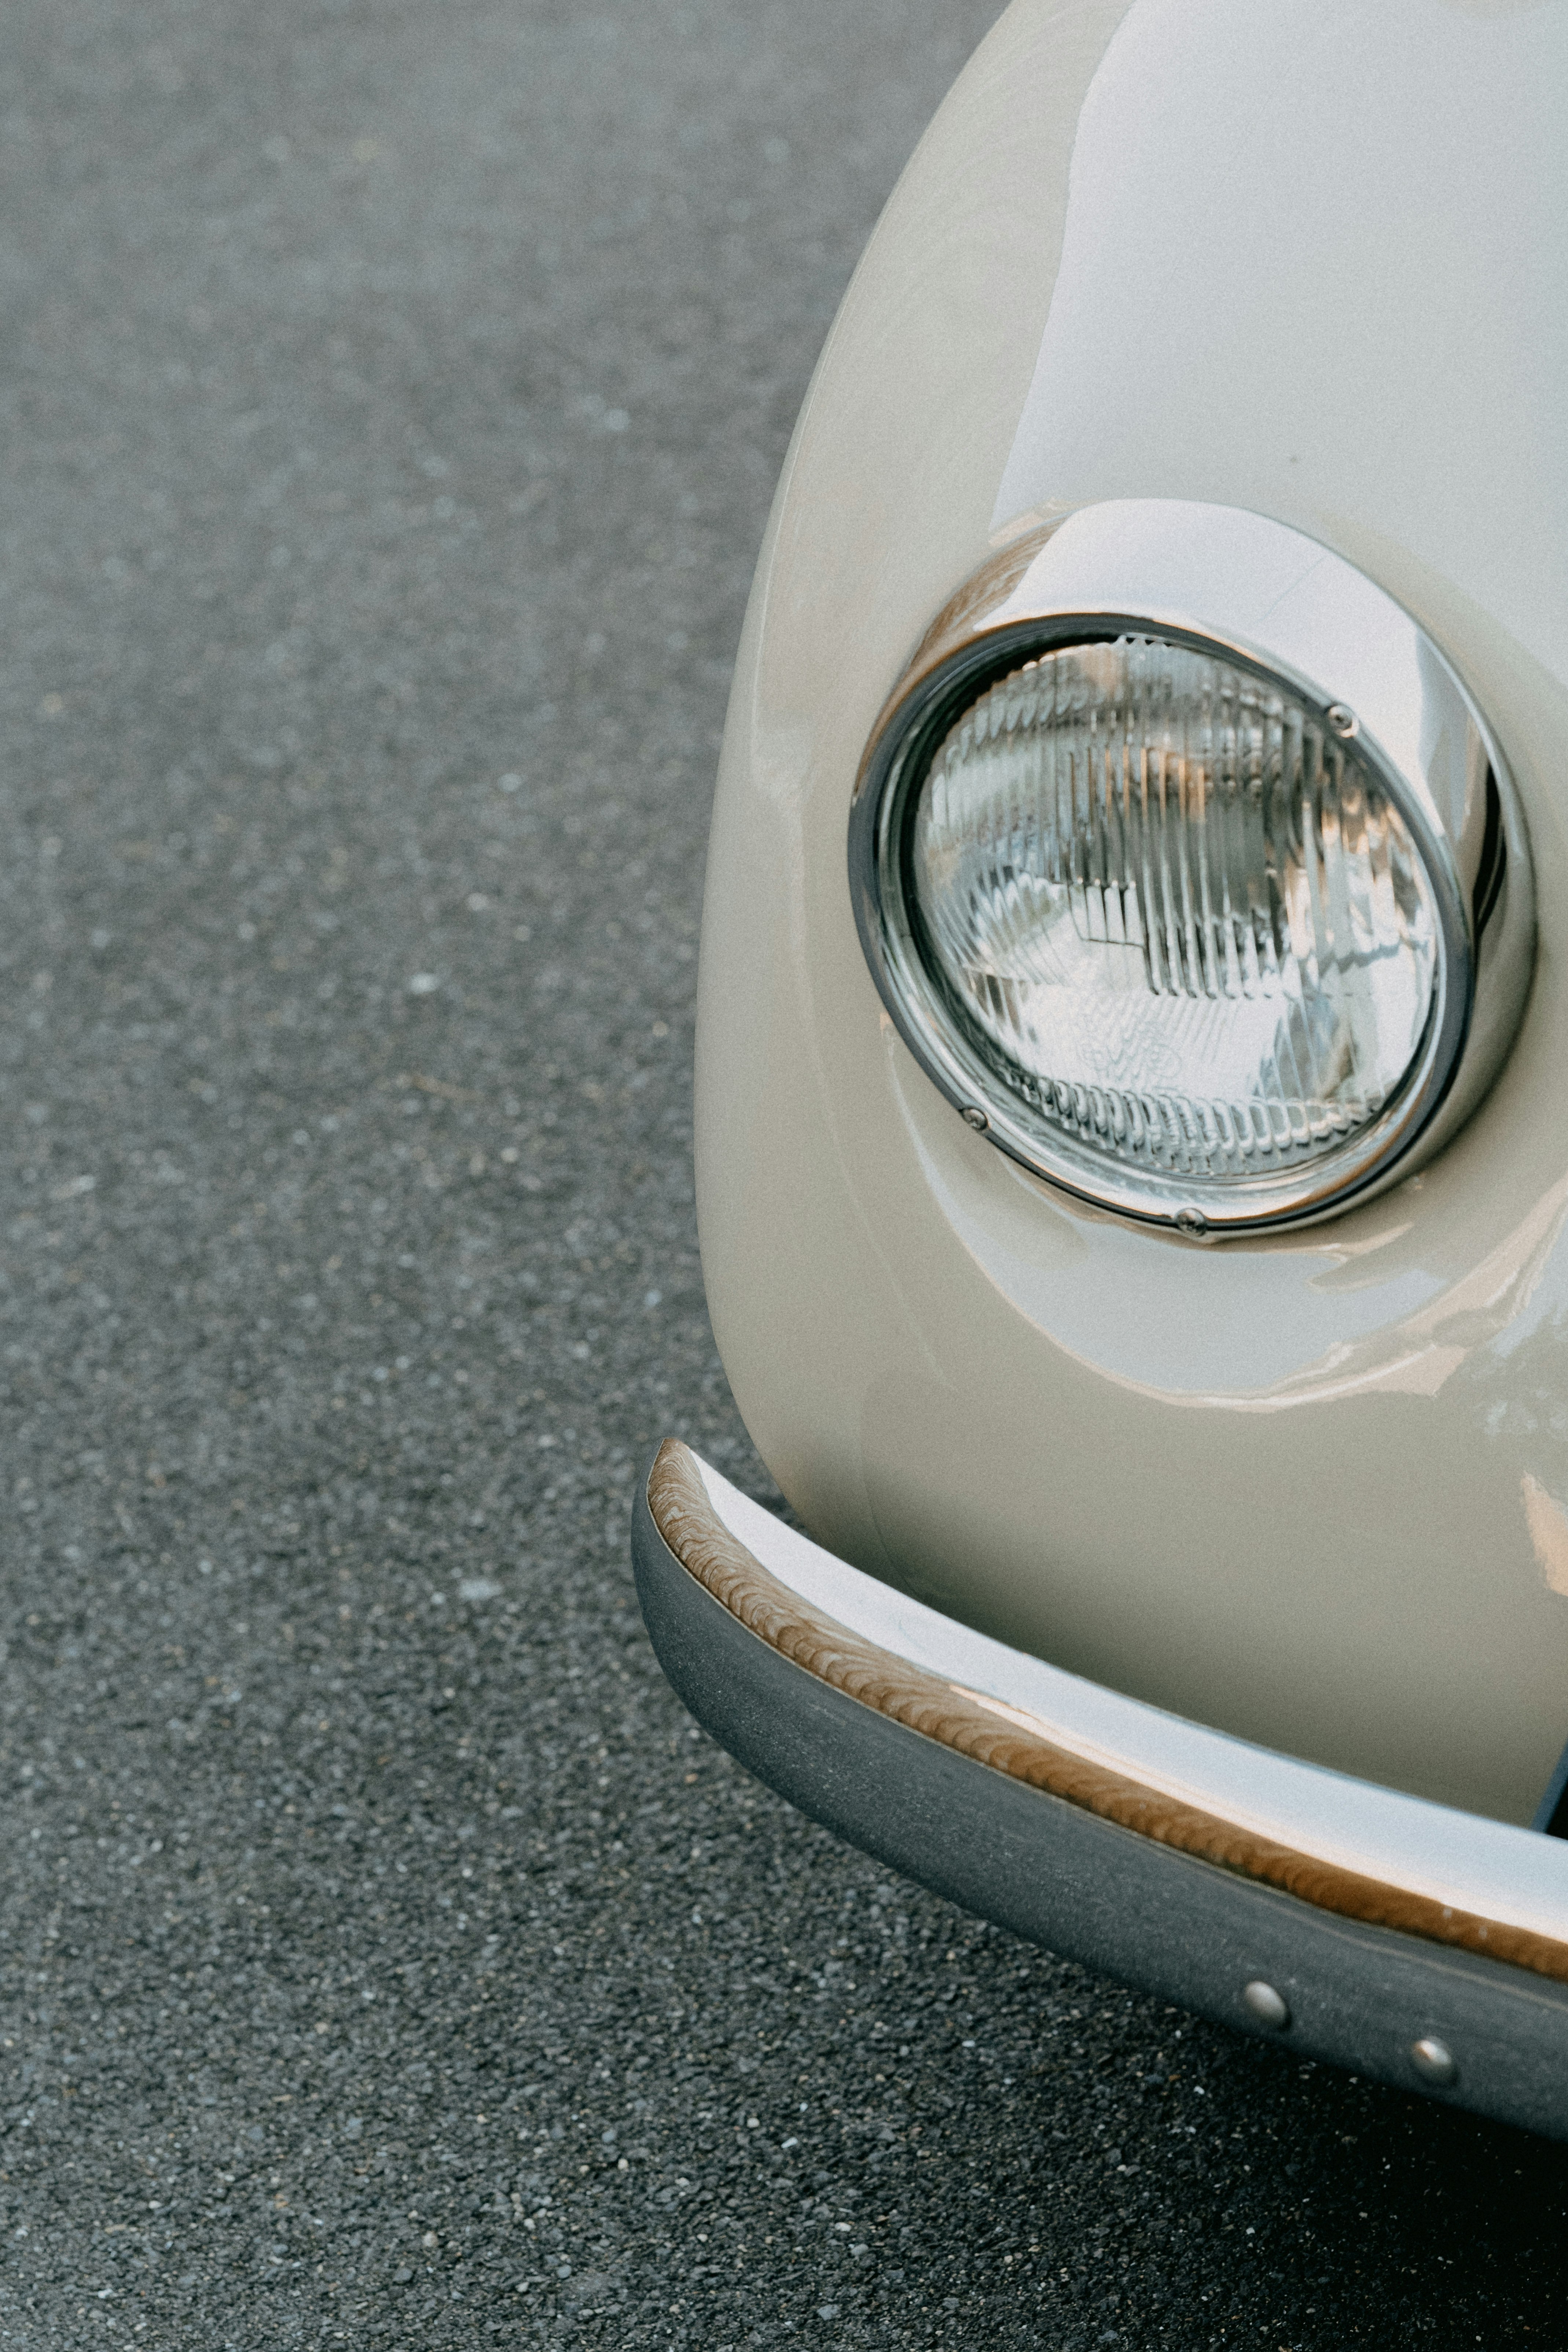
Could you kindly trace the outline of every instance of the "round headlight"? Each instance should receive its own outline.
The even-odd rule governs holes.
[[[1448,1102],[1463,1116],[1492,1075],[1524,1001],[1533,929],[1526,837],[1500,754],[1454,671],[1409,615],[1352,568],[1299,534],[1248,514],[1163,502],[1085,509],[987,572],[940,622],[879,726],[858,790],[850,840],[857,911],[874,975],[905,1039],[972,1124],[1040,1174],[1104,1206],[1201,1234],[1277,1225],[1341,1208],[1403,1165]],[[1485,1033],[1475,1068],[1465,1068],[1471,1034]]]

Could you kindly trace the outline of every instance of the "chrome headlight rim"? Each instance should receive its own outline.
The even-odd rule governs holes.
[[[1534,950],[1534,889],[1527,832],[1517,790],[1493,731],[1447,656],[1410,613],[1353,564],[1290,527],[1241,509],[1171,500],[1122,500],[1079,509],[1032,531],[975,572],[936,618],[878,718],[854,790],[848,844],[853,910],[868,962],[888,1013],[927,1075],[972,1127],[1037,1177],[1088,1206],[1194,1240],[1270,1234],[1337,1215],[1426,1164],[1479,1105],[1506,1059],[1528,996]],[[1356,755],[1396,807],[1422,860],[1438,920],[1436,995],[1424,1038],[1394,1098],[1344,1145],[1292,1171],[1221,1181],[1125,1171],[1045,1130],[1008,1097],[921,948],[906,876],[912,816],[929,768],[951,730],[991,687],[1049,651],[1144,636],[1206,654],[1289,694],[1334,734],[1353,733]]]

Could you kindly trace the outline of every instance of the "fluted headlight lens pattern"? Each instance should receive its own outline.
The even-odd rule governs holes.
[[[1306,1168],[1350,1143],[1395,1100],[1420,1058],[1442,983],[1440,920],[1429,876],[1403,816],[1356,744],[1278,684],[1212,655],[1151,636],[1046,651],[990,688],[940,743],[915,798],[906,835],[905,892],[919,956],[972,1049],[1027,1123],[1084,1157],[1208,1192]]]

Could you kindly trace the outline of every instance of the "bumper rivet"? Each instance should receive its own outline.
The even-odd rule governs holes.
[[[1291,2015],[1289,2005],[1280,1993],[1271,1985],[1262,1980],[1252,1980],[1246,1985],[1243,1994],[1244,2003],[1254,2017],[1263,2023],[1277,2030],[1283,2030],[1290,2024]]]
[[[962,1115],[965,1122],[977,1132],[983,1132],[988,1128],[989,1122],[987,1115],[979,1106],[969,1105],[963,1108]]]
[[[1436,2084],[1451,2085],[1457,2081],[1458,2069],[1451,2052],[1442,2041],[1434,2037],[1422,2037],[1412,2044],[1410,2055],[1416,2068],[1426,2080]]]

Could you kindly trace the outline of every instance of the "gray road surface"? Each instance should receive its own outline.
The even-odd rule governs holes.
[[[1564,2343],[1564,2155],[1235,2042],[994,1935],[845,1852],[745,1780],[682,1718],[639,1631],[625,1551],[632,1465],[676,1429],[766,1496],[711,1347],[699,1280],[689,1168],[690,1016],[706,813],[729,663],[770,490],[811,362],[864,234],[927,114],[992,13],[991,0],[12,0],[0,21],[3,540],[0,1118],[5,1496],[0,2344],[17,2347],[597,2346],[1544,2347]]]

